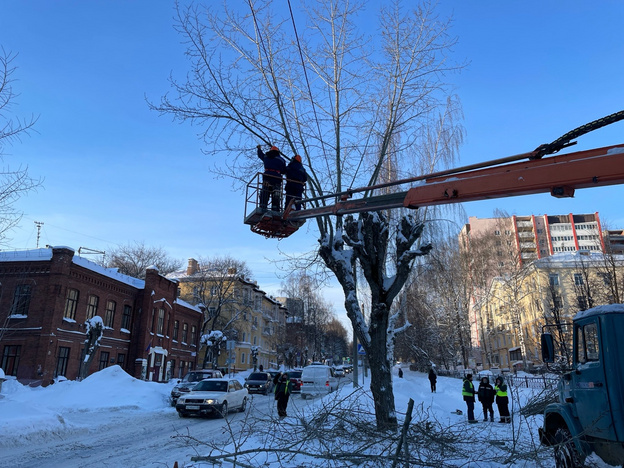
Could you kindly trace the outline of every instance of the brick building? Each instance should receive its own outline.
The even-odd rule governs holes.
[[[43,249],[0,253],[0,368],[24,382],[48,382],[58,376],[64,376],[69,379],[77,379],[84,350],[85,321],[97,315],[103,319],[104,333],[88,374],[117,363],[133,377],[158,381],[165,381],[172,377],[179,377],[196,367],[198,338],[202,317],[201,310],[178,299],[178,283],[161,276],[155,268],[147,269],[145,281],[121,274],[115,269],[104,268],[82,257],[74,255],[74,250],[67,247],[50,247]]]

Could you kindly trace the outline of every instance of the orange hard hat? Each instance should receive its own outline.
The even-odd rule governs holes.
[[[273,151],[275,151],[279,152],[279,151],[278,147],[274,146],[272,146],[270,150]]]
[[[302,162],[302,159],[300,155],[295,155],[294,160],[299,161],[297,162]]]

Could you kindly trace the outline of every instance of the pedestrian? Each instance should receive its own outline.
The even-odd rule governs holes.
[[[399,378],[403,378],[403,372],[401,368],[399,366],[398,373]]]
[[[287,208],[292,199],[293,201],[294,199],[293,210],[300,210],[302,205],[300,200],[302,199],[305,184],[307,180],[307,174],[302,163],[302,159],[300,155],[295,155],[286,168],[286,182],[285,189],[286,195],[285,204],[285,208]]]
[[[485,376],[481,378],[477,393],[478,399],[482,404],[484,417],[484,422],[488,420],[488,411],[490,414],[490,421],[493,422],[494,420],[494,416],[493,405],[495,397],[495,392],[493,387],[489,382],[489,378]]]
[[[468,417],[468,423],[478,423],[474,416],[475,394],[474,384],[472,382],[472,374],[469,372],[463,380],[463,384],[462,391],[463,398],[467,405]]]
[[[498,376],[495,381],[495,385],[494,389],[496,393],[496,403],[498,407],[500,418],[499,423],[511,423],[511,418],[508,407],[508,402],[507,385],[505,384],[502,376]]]
[[[292,388],[292,384],[287,373],[281,373],[278,378],[277,384],[275,388],[275,399],[277,402],[277,407],[278,415],[281,419],[287,416],[287,407],[289,398]]]
[[[428,378],[430,382],[431,388],[431,392],[434,393],[436,392],[437,375],[435,373],[433,369],[434,368],[430,368],[428,376]]]
[[[276,146],[272,146],[270,150],[265,154],[262,150],[261,145],[257,145],[257,151],[258,157],[264,162],[264,169],[260,199],[260,206],[261,210],[266,210],[268,205],[269,198],[271,197],[272,211],[281,211],[281,198],[282,176],[286,170],[286,164],[280,155],[280,151]]]

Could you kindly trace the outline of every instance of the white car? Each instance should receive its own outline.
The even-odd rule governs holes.
[[[332,368],[326,365],[318,364],[313,364],[303,368],[301,379],[301,395],[304,400],[309,396],[328,394],[338,389],[338,379],[334,376],[334,372]]]
[[[203,380],[196,385],[190,392],[179,397],[176,404],[176,409],[180,417],[186,417],[192,414],[201,416],[212,415],[216,415],[225,418],[229,411],[236,409],[241,412],[245,411],[248,399],[248,391],[237,380],[221,378],[222,379],[211,379]]]

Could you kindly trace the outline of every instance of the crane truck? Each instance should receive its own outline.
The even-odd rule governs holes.
[[[557,468],[573,468],[583,466],[585,459],[593,452],[610,465],[624,466],[624,343],[624,304],[614,304],[597,307],[577,313],[572,322],[572,366],[561,377],[558,383],[558,402],[547,405],[545,409],[543,427],[539,428],[540,440],[543,445],[554,447],[555,460]],[[557,360],[554,334],[546,332],[541,335],[542,359],[545,363],[553,363]]]
[[[545,157],[575,144],[572,140],[586,133],[624,119],[624,110],[576,128],[549,144],[542,145],[530,152],[416,177],[325,195],[303,200],[304,209],[296,211],[287,206],[283,212],[270,214],[259,208],[260,174],[247,185],[245,221],[255,233],[271,238],[285,238],[297,231],[307,219],[331,215],[338,216],[355,213],[448,204],[548,192],[556,198],[573,197],[577,189],[624,184],[624,144],[598,148],[561,155]],[[546,406],[543,427],[539,429],[542,444],[554,447],[557,468],[573,468],[582,466],[587,456],[594,452],[610,465],[624,466],[624,341],[618,341],[624,334],[624,304],[593,308],[576,314],[573,325],[573,368],[562,376],[559,385],[559,402]],[[543,333],[542,338],[543,361],[552,363],[556,359],[553,334]],[[385,187],[411,184],[409,190],[364,196]]]

